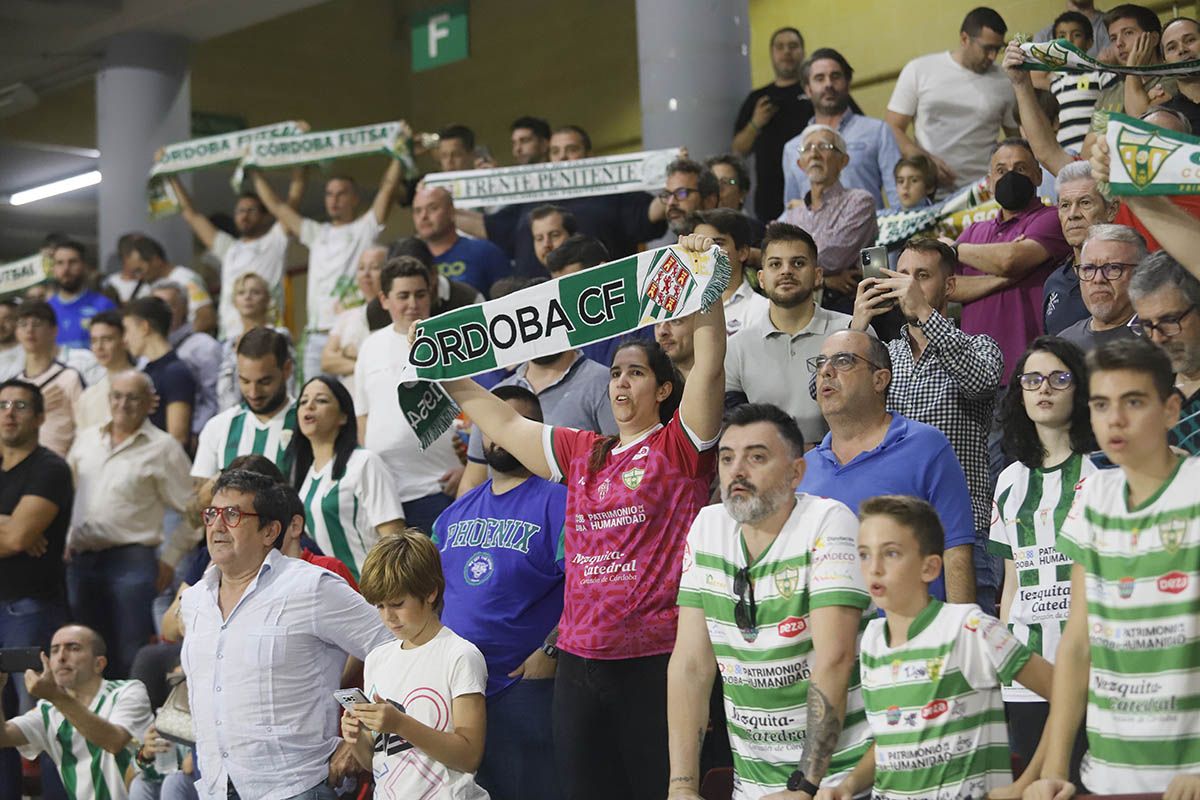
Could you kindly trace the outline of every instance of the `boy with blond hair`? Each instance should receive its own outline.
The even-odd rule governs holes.
[[[363,685],[371,703],[357,704],[342,717],[342,736],[353,745],[356,761],[374,773],[376,798],[391,800],[417,797],[462,800],[487,800],[489,794],[475,784],[473,773],[478,769],[484,750],[486,665],[480,650],[441,624],[436,611],[446,587],[439,554],[431,540],[421,532],[411,528],[380,539],[364,559],[359,586],[365,599],[377,607],[382,621],[398,640],[377,647],[366,656]]]
[[[816,800],[847,800],[873,786],[875,797],[939,800],[946,797],[982,800],[990,791],[1011,783],[1010,759],[1000,684],[1015,679],[1044,697],[1049,695],[1052,667],[1015,638],[999,620],[982,612],[976,604],[947,604],[929,596],[928,585],[941,573],[944,532],[935,509],[925,501],[909,496],[879,496],[864,501],[860,508],[859,559],[870,596],[888,616],[870,621],[861,643],[862,694],[875,744],[841,785],[818,793]]]

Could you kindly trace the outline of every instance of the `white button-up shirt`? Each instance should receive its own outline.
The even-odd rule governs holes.
[[[197,785],[201,797],[224,800],[230,778],[243,799],[282,800],[314,787],[327,779],[329,758],[337,747],[339,707],[331,694],[338,688],[347,653],[363,660],[371,649],[395,639],[381,622],[376,611],[342,579],[331,572],[272,550],[230,614],[223,620],[218,601],[220,571],[214,566],[181,597],[181,615],[187,631],[180,659],[186,672],[202,780]]]

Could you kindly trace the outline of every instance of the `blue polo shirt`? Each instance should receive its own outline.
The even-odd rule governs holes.
[[[1074,257],[1072,253],[1048,277],[1043,286],[1043,312],[1045,333],[1059,337],[1062,331],[1080,321],[1089,318],[1090,314],[1083,301],[1078,277],[1074,270]]]
[[[88,326],[92,317],[101,312],[114,309],[115,305],[107,296],[92,290],[87,290],[72,301],[63,301],[56,293],[51,295],[48,302],[55,311],[57,322],[57,344],[82,349],[90,349],[90,338]]]
[[[797,491],[839,500],[857,514],[862,501],[878,495],[907,495],[924,499],[936,509],[945,529],[945,548],[975,544],[975,531],[969,493],[964,473],[946,436],[934,427],[894,414],[883,440],[876,448],[858,455],[846,465],[841,465],[832,451],[830,434],[826,434],[822,442],[806,454],[806,472]],[[930,585],[930,594],[945,601],[944,575]]]
[[[490,297],[491,286],[497,281],[514,273],[508,258],[502,250],[494,244],[486,240],[465,238],[460,236],[452,247],[434,259],[435,265],[441,275],[471,285],[486,297]]]
[[[533,476],[504,494],[494,495],[490,479],[453,502],[435,521],[432,538],[440,551],[445,581],[444,610],[440,618],[446,626],[476,646],[484,656],[488,673],[486,696],[490,699],[521,679],[507,676],[544,643],[546,637],[557,625],[563,609],[564,575],[564,538],[567,487]]]

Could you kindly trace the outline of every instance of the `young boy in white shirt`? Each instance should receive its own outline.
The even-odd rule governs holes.
[[[354,705],[342,718],[342,736],[354,746],[355,759],[374,774],[376,799],[391,800],[417,797],[462,800],[487,800],[488,794],[473,781],[484,750],[486,665],[480,650],[442,625],[435,610],[446,588],[439,553],[428,536],[412,528],[380,539],[367,555],[361,572],[360,589],[364,597],[378,608],[382,621],[398,640],[378,647],[366,656],[363,685],[371,703]]]
[[[944,532],[936,511],[925,501],[909,496],[882,496],[865,500],[860,507],[859,559],[871,598],[888,616],[870,621],[861,642],[861,670],[863,701],[875,744],[842,784],[818,793],[816,800],[848,800],[872,786],[876,797],[904,797],[909,800],[937,800],[948,797],[982,800],[988,792],[1011,783],[1010,758],[1000,684],[1014,679],[1044,697],[1049,696],[1052,666],[1021,643],[997,619],[982,612],[976,604],[946,604],[930,596],[927,587],[941,572]]]

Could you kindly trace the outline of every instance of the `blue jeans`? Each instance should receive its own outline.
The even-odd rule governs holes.
[[[976,603],[984,612],[994,616],[998,614],[999,591],[1003,572],[1002,561],[987,550],[988,531],[977,532],[973,548],[973,563],[975,572],[976,594]]]
[[[60,600],[21,598],[7,601],[0,601],[0,648],[40,646],[47,652],[54,632],[65,622],[66,612]],[[15,749],[6,748],[0,751],[0,798],[21,797],[21,775],[20,758]],[[6,718],[10,719],[32,707],[33,703],[25,689],[23,675],[15,674],[9,676],[1,698]],[[47,767],[48,759],[43,759],[43,772]]]
[[[298,380],[306,382],[310,379],[322,374],[320,364],[321,354],[330,337],[329,332],[307,331],[304,336],[304,344],[302,362],[302,374]]]
[[[286,800],[336,800],[337,796],[334,790],[324,783],[321,783]],[[229,782],[227,792],[227,800],[243,800],[231,782]]]
[[[432,535],[433,525],[439,515],[453,502],[453,498],[443,492],[438,493],[402,503],[405,520],[405,524],[409,527],[416,528],[430,535]]]
[[[558,783],[554,760],[552,713],[554,679],[522,680],[487,701],[487,746],[475,781],[487,791],[493,800],[561,800],[565,796]]]
[[[134,656],[140,647],[146,644],[154,633],[151,607],[156,595],[157,559],[154,548],[141,545],[126,545],[101,551],[77,553],[67,565],[66,573],[69,602],[75,620],[98,631],[107,643],[109,664],[104,677],[111,679],[127,679]]]

